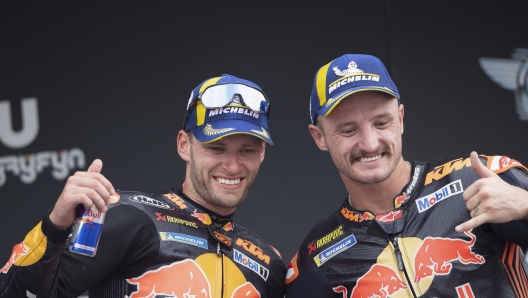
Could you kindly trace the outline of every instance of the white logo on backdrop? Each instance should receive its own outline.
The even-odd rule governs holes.
[[[528,121],[528,49],[516,48],[512,55],[512,59],[490,58],[479,58],[480,64],[484,71],[490,78],[493,81],[503,88],[507,90],[515,91],[515,100],[517,113],[520,119],[523,120]]]
[[[51,173],[52,177],[58,180],[64,180],[69,174],[72,169],[85,167],[85,156],[83,150],[76,148],[69,150],[65,149],[58,151],[46,151],[6,156],[0,157],[0,187],[4,185],[7,180],[7,176],[6,172],[11,172],[14,176],[18,176],[23,183],[28,184],[33,183],[36,179],[38,174],[42,172],[45,168],[51,167]],[[39,122],[38,103],[37,98],[25,98],[21,100],[22,122],[22,129],[14,132],[12,124],[11,106],[9,101],[0,101],[0,142],[7,147],[13,149],[21,149],[31,144],[37,137],[39,130]]]

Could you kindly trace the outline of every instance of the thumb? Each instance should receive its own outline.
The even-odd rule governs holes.
[[[102,161],[99,159],[95,159],[90,166],[87,171],[87,172],[100,173],[102,169],[103,165]]]
[[[474,151],[470,153],[470,158],[472,167],[478,175],[482,178],[486,178],[494,176],[496,176],[496,174],[485,166],[485,164],[484,166],[480,160],[479,161],[478,154]]]

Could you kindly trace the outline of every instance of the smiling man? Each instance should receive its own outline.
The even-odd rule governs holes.
[[[11,257],[0,273],[0,297],[76,297],[89,289],[89,297],[110,297],[265,298],[284,298],[285,267],[278,252],[257,235],[233,222],[233,215],[237,207],[244,201],[264,159],[266,143],[272,144],[268,129],[269,101],[258,85],[230,75],[205,80],[194,89],[189,100],[183,130],[179,131],[177,138],[177,151],[186,164],[185,180],[180,187],[156,195],[132,191],[115,191],[111,183],[101,174],[102,162],[96,159],[86,172],[78,172],[69,179],[53,210],[26,237],[23,242],[15,246]],[[84,256],[64,249],[87,249],[82,245],[73,244],[75,239],[66,244],[80,204],[89,210],[93,206],[107,214],[95,257]],[[85,219],[87,228],[91,228],[95,220]]]
[[[436,162],[406,162],[402,155],[402,142],[404,111],[398,90],[380,60],[370,55],[344,55],[323,66],[316,74],[311,99],[311,121],[309,130],[317,146],[324,151],[328,151],[349,194],[340,208],[326,219],[318,223],[307,236],[290,264],[287,275],[287,298],[316,297],[320,298],[395,297],[527,297],[527,267],[522,250],[528,246],[528,191],[528,171],[519,162],[504,156],[479,156],[474,152],[469,156],[459,156]],[[425,151],[429,144],[423,144]]]

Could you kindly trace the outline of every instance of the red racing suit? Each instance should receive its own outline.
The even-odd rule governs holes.
[[[528,247],[528,226],[519,220],[503,224],[484,224],[472,230],[461,233],[455,232],[455,226],[471,218],[462,194],[465,189],[480,178],[472,168],[469,156],[440,161],[427,163],[413,162],[410,182],[394,200],[394,211],[376,215],[368,211],[354,210],[347,199],[339,210],[315,226],[307,236],[289,266],[287,273],[287,298],[315,297],[319,298],[414,297],[458,297],[463,298],[502,297],[528,297],[527,265],[522,250]],[[528,189],[528,170],[518,162],[503,156],[479,156],[480,160],[510,184]]]
[[[94,258],[69,252],[65,247],[69,231],[58,230],[49,220],[49,215],[29,233],[21,244],[16,245],[8,262],[0,271],[0,297],[77,297],[88,289],[90,297],[131,297],[239,298],[258,297],[284,298],[284,280],[286,269],[278,252],[254,233],[233,223],[233,216],[220,216],[191,201],[181,190],[154,195],[138,192],[118,191],[121,201],[110,206],[105,219],[97,252]]]

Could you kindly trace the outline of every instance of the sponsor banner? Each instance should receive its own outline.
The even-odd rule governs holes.
[[[189,221],[176,217],[175,217],[168,215],[163,214],[160,212],[155,212],[157,222],[158,221],[163,221],[171,223],[174,223],[191,227],[196,228],[198,228],[197,224],[194,222]]]
[[[269,270],[253,260],[242,253],[235,249],[233,249],[234,253],[234,261],[249,269],[253,271],[263,278],[266,281],[269,275]]]
[[[459,179],[443,187],[435,192],[420,198],[416,200],[416,203],[419,213],[426,211],[437,203],[452,196],[463,192],[463,187],[460,179]]]
[[[318,267],[319,267],[327,261],[356,244],[357,242],[354,235],[350,235],[339,242],[326,249],[314,257],[314,260]]]
[[[177,233],[171,232],[158,232],[160,233],[160,237],[162,241],[173,241],[192,245],[206,249],[208,248],[208,244],[206,239],[201,238],[184,234]]]

